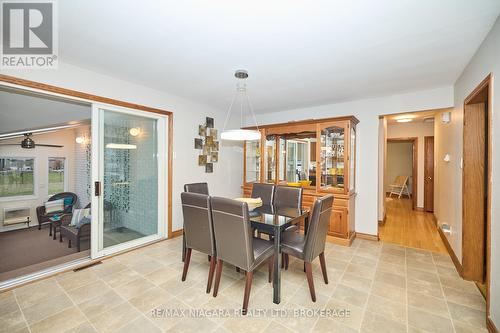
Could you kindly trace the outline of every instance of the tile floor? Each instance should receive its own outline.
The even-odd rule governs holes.
[[[249,305],[250,309],[290,310],[304,310],[301,316],[283,316],[284,312],[268,312],[267,316],[257,311],[248,317],[224,316],[231,312],[220,311],[221,316],[186,318],[178,310],[166,315],[166,310],[213,309],[239,309],[242,302],[244,284],[243,275],[238,273],[231,266],[224,267],[218,298],[205,294],[208,264],[206,255],[193,253],[187,281],[181,283],[182,264],[180,260],[181,238],[176,238],[106,260],[102,264],[77,272],[70,272],[0,294],[0,332],[211,332],[389,332],[485,332],[485,302],[472,283],[461,280],[448,256],[386,243],[356,240],[350,248],[327,244],[326,257],[330,283],[326,286],[322,280],[319,263],[314,263],[317,303],[311,302],[301,262],[291,259],[289,271],[283,271],[282,302],[279,306],[272,303],[272,287],[267,282],[267,268],[265,264],[255,275]],[[319,316],[306,309],[330,309],[335,316]]]

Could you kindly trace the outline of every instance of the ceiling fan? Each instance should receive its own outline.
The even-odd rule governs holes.
[[[6,144],[0,143],[0,145],[5,145],[16,146],[20,145],[22,147],[20,148],[29,149],[33,149],[37,146],[46,147],[60,148],[64,147],[62,145],[42,144],[35,144],[35,141],[31,138],[32,134],[33,133],[25,133],[24,135],[24,139],[19,143]]]

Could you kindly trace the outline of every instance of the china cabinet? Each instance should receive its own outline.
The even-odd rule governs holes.
[[[243,190],[245,196],[250,196],[253,183],[258,182],[274,183],[279,185],[300,186],[304,188],[303,195],[303,208],[310,208],[317,197],[330,193],[334,195],[334,206],[332,211],[328,233],[339,244],[350,245],[355,235],[355,207],[356,185],[355,181],[356,159],[356,127],[358,120],[352,116],[333,118],[309,120],[259,126],[261,137],[260,141],[246,141],[244,147],[244,169]]]

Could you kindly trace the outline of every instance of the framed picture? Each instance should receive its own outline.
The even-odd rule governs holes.
[[[213,151],[219,151],[219,141],[214,141],[213,144]]]
[[[203,154],[206,155],[210,155],[211,151],[211,147],[209,145],[205,144],[203,147]]]
[[[199,138],[196,138],[194,139],[195,149],[203,149],[203,140]]]
[[[198,160],[199,167],[200,166],[202,166],[207,164],[207,155],[199,155]]]
[[[213,173],[213,164],[211,163],[206,163],[205,168],[205,172],[208,173]]]
[[[214,126],[214,119],[210,117],[206,117],[206,127],[209,128],[213,128]]]
[[[206,136],[206,127],[203,125],[199,125],[199,131],[198,135],[203,137]]]
[[[210,154],[211,157],[210,162],[218,162],[218,152],[211,152],[211,156]]]
[[[206,145],[212,147],[214,142],[214,137],[212,136],[206,136],[205,146]]]
[[[211,136],[215,139],[217,138],[218,130],[214,128],[210,128],[210,136]]]

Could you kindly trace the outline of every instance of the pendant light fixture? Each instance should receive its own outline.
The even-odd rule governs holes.
[[[237,70],[234,75],[237,79],[236,90],[228,110],[221,135],[221,139],[225,140],[242,141],[248,141],[259,140],[261,136],[251,102],[247,93],[245,80],[248,78],[248,72],[245,70]],[[239,129],[232,129],[226,130],[226,127],[231,115],[232,110],[235,103],[240,105],[240,114],[241,120]],[[243,117],[245,106],[246,105],[253,118],[255,124],[256,130],[243,129]]]

